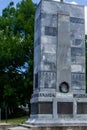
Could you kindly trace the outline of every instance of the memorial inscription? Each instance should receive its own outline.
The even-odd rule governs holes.
[[[78,102],[77,105],[77,114],[87,114],[87,102]]]
[[[44,83],[44,88],[55,88],[56,86],[56,73],[52,71],[53,72],[50,71],[46,72],[48,71],[45,71],[41,72],[41,80],[43,81],[40,81]]]
[[[53,114],[53,106],[52,102],[40,102],[36,103],[32,103],[31,108],[32,112],[31,110],[31,114],[34,114],[32,115],[37,114]]]
[[[57,106],[57,110],[58,114],[73,114],[73,102],[58,102]]]
[[[84,24],[84,19],[72,17],[70,18],[70,22],[75,23]]]
[[[47,27],[46,25],[45,30],[45,35],[53,36],[57,36],[57,28],[55,27]]]

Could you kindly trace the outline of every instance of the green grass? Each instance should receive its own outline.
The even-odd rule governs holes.
[[[27,116],[25,116],[23,117],[11,119],[7,119],[7,123],[14,124],[21,124],[28,120],[29,117]],[[6,123],[6,120],[1,120],[1,123]]]

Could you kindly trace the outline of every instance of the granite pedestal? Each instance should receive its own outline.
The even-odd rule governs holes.
[[[41,0],[36,10],[35,19],[35,25],[34,48],[34,83],[33,94],[31,100],[31,114],[29,120],[25,122],[27,123],[25,124],[29,124],[45,126],[73,126],[78,124],[79,126],[87,123],[87,97],[86,93],[85,74],[85,34],[84,23],[85,25],[84,18],[84,7],[82,6],[69,4],[61,2],[59,2],[51,0]]]

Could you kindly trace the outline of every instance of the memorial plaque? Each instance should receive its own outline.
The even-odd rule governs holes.
[[[31,106],[31,114],[34,114],[32,115],[37,114],[52,114],[53,112],[53,103],[51,102],[39,102],[37,103],[32,103]]]
[[[70,22],[75,23],[84,24],[84,19],[72,17],[70,18]]]
[[[77,114],[87,114],[87,102],[78,102],[77,105]]]
[[[53,106],[52,102],[42,102],[40,103],[39,104],[39,114],[52,114],[53,112]]]
[[[58,102],[57,105],[57,110],[58,114],[73,114],[73,102]]]
[[[57,28],[55,27],[47,27],[46,25],[45,30],[45,35],[53,36],[57,36]]]

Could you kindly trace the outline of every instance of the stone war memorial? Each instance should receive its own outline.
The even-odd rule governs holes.
[[[25,123],[29,125],[46,126],[73,126],[73,130],[75,125],[76,126],[87,126],[87,100],[85,74],[85,30],[84,11],[84,7],[79,5],[67,4],[69,3],[62,2],[55,0],[41,0],[36,10],[35,19],[35,23],[34,46],[34,85],[33,92],[31,100],[31,112],[30,117],[27,122]]]

